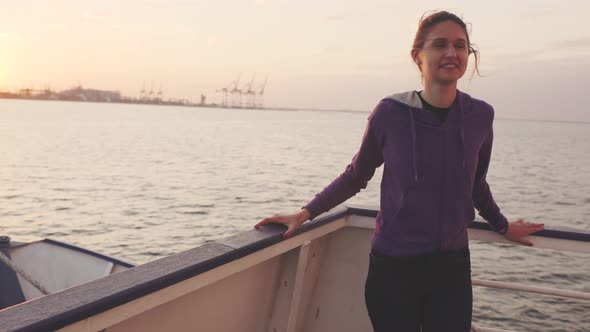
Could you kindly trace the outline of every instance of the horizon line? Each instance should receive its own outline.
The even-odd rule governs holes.
[[[352,109],[337,109],[319,108],[303,107],[281,106],[283,107],[275,106],[269,106],[262,108],[253,108],[223,107],[217,104],[211,105],[164,105],[144,103],[130,103],[108,102],[83,101],[71,100],[57,100],[37,99],[15,98],[0,98],[0,100],[8,100],[31,101],[35,102],[39,101],[62,102],[73,102],[92,103],[115,104],[143,105],[158,106],[177,106],[199,108],[211,108],[233,110],[231,109],[240,110],[283,111],[308,111],[323,112],[346,113],[363,113],[370,114],[371,111]],[[547,119],[534,119],[520,118],[500,117],[496,117],[495,120],[510,121],[522,121],[545,122],[570,123],[571,124],[590,124],[590,120],[569,120]]]

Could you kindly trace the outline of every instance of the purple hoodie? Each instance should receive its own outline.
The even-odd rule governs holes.
[[[359,150],[346,170],[305,206],[311,213],[311,219],[345,201],[366,187],[377,167],[384,163],[381,191],[380,208],[372,241],[373,248],[384,254],[394,256],[407,256],[462,248],[468,244],[467,226],[475,217],[474,206],[496,232],[506,228],[508,223],[496,204],[486,181],[486,175],[491,155],[493,136],[492,124],[494,115],[493,108],[488,104],[459,91],[449,111],[446,122],[442,122],[430,111],[422,109],[422,103],[416,90],[383,98],[369,117],[367,127]]]

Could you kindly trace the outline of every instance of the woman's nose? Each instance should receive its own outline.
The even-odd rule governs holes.
[[[457,51],[453,45],[451,45],[446,48],[446,56],[451,57],[455,57],[457,53]]]

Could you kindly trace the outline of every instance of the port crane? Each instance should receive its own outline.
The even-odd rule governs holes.
[[[264,94],[266,85],[268,81],[268,74],[262,84],[258,87],[259,92],[258,93],[258,104],[255,106],[258,108],[264,108]]]
[[[226,87],[217,90],[215,91],[222,94],[222,100],[221,105],[225,107],[233,107],[240,108],[244,107],[249,108],[263,108],[265,87],[266,87],[268,80],[268,74],[262,83],[255,88],[256,75],[253,75],[252,79],[244,85],[241,89],[239,88],[240,84],[241,74],[239,74],[236,79],[229,83]],[[243,102],[242,96],[245,96],[245,105]],[[227,100],[229,95],[229,101]]]
[[[256,94],[254,90],[252,90],[253,84],[254,86],[255,76],[257,75],[254,75],[251,81],[244,86],[244,93],[246,97],[245,107],[250,108],[254,108],[256,104]]]
[[[221,105],[225,107],[229,106],[228,105],[228,93],[232,83],[231,83],[226,87],[224,87],[216,91],[222,93],[222,100]]]
[[[240,83],[241,74],[239,74],[237,78],[233,83],[233,87],[230,91],[231,101],[231,107],[241,107],[242,99],[242,90],[238,89],[239,81]]]
[[[162,84],[160,81],[160,86],[158,91],[157,93],[157,97],[160,101],[162,99],[163,93],[162,88]]]
[[[140,91],[140,100],[143,100],[145,97],[146,91],[145,84],[145,80],[142,85],[142,87]]]

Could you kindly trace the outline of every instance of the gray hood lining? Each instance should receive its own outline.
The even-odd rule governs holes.
[[[415,108],[423,108],[423,105],[417,91],[408,91],[402,93],[394,94],[385,98],[386,99],[390,99],[395,100],[402,103]]]

